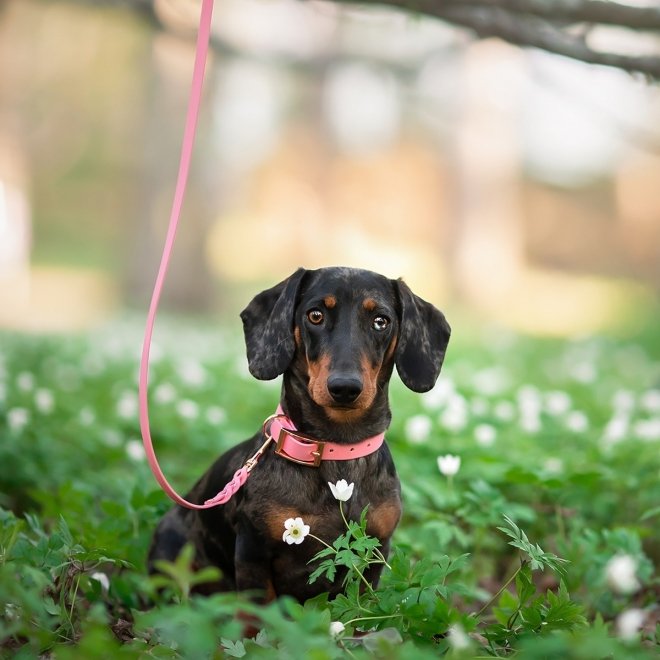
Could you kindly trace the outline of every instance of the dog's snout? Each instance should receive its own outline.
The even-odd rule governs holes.
[[[363,384],[360,378],[355,376],[335,375],[329,378],[327,382],[327,388],[334,401],[340,404],[349,404],[355,401],[361,393],[363,388]]]

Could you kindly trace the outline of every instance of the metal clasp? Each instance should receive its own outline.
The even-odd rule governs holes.
[[[245,467],[248,473],[254,468],[262,454],[263,454],[269,445],[274,439],[269,435],[266,440],[258,450],[244,463],[244,467]]]

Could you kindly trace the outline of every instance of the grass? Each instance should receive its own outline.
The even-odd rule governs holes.
[[[387,657],[653,658],[660,649],[660,577],[660,364],[656,337],[621,340],[596,337],[568,341],[529,339],[492,327],[470,340],[456,327],[441,379],[433,392],[420,396],[407,391],[395,378],[391,386],[394,421],[387,437],[403,484],[404,515],[378,591],[362,592],[350,571],[346,595],[331,602],[321,596],[303,607],[284,599],[263,608],[231,593],[201,599],[190,592],[198,577],[190,569],[190,555],[183,554],[159,582],[145,576],[144,559],[153,527],[169,506],[146,465],[139,440],[135,384],[141,327],[126,321],[87,336],[53,337],[0,336],[0,656],[23,658],[202,658],[255,656],[296,658]],[[152,432],[168,478],[183,492],[220,452],[252,434],[277,403],[279,383],[257,383],[247,373],[239,338],[213,328],[194,329],[171,320],[158,330],[151,371]],[[326,558],[328,571],[335,557],[358,570],[362,562],[379,561],[357,520]],[[263,629],[256,639],[243,639],[237,611],[257,616]],[[453,477],[440,473],[437,458],[449,454],[460,457],[460,468]]]

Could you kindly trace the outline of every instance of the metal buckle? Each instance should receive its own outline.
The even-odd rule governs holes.
[[[305,438],[288,430],[281,428],[277,441],[275,449],[275,453],[288,460],[295,463],[311,467],[319,467],[321,463],[323,454],[324,442]],[[314,460],[308,461],[295,458],[286,453],[283,447],[284,442],[287,434],[294,438],[306,443],[313,444],[317,447],[315,451],[310,452]]]

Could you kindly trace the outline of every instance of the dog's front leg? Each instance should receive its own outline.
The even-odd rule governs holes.
[[[245,520],[238,525],[235,550],[235,565],[236,587],[239,592],[250,592],[255,601],[262,603],[268,603],[275,599],[276,595],[274,590],[271,571],[271,554],[269,550],[267,540],[255,528],[249,521]]]

